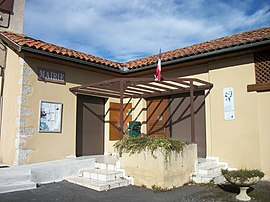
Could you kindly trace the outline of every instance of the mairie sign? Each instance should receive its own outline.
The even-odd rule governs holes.
[[[56,83],[65,84],[65,73],[63,72],[61,72],[53,70],[46,69],[42,68],[38,68],[38,80],[43,81]]]

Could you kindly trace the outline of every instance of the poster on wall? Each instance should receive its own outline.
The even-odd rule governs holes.
[[[40,108],[39,127],[39,132],[54,133],[59,133],[61,132],[62,114],[62,103],[49,102],[45,101],[41,101],[40,104]]]
[[[235,115],[234,100],[234,92],[232,87],[227,87],[229,88],[224,88],[223,90],[224,106],[224,116],[225,120],[233,120],[235,119]]]

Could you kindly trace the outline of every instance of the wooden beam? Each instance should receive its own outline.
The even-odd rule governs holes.
[[[266,84],[268,83],[264,84],[253,84],[247,85],[247,91],[249,92],[256,91],[261,92],[266,91],[270,91],[270,83]]]

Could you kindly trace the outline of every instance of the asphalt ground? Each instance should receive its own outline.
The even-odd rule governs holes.
[[[83,187],[67,182],[59,182],[57,183],[53,183],[42,185],[36,189],[32,190],[20,191],[9,193],[0,194],[0,202],[15,201],[21,201],[25,202],[32,201],[64,201],[66,202],[71,201],[75,202],[78,201],[82,202],[86,201],[91,202],[168,202],[181,201],[186,202],[193,201],[197,202],[206,201],[227,201],[229,202],[238,201],[235,197],[239,191],[237,187],[227,184],[222,186],[207,184],[209,185],[189,185],[185,186],[165,192],[153,192],[152,190],[136,186],[131,186],[99,192]],[[270,202],[270,182],[264,181],[252,186],[248,191],[249,195],[252,199],[251,201],[255,201]]]

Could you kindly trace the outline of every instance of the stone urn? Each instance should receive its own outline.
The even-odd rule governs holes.
[[[264,174],[264,173],[256,169],[252,170],[242,169],[239,170],[234,170],[230,171],[226,170],[222,170],[222,173],[226,180],[232,184],[237,186],[240,188],[240,192],[236,197],[238,200],[243,201],[248,201],[252,199],[247,195],[247,191],[250,186],[258,182],[263,178]]]

